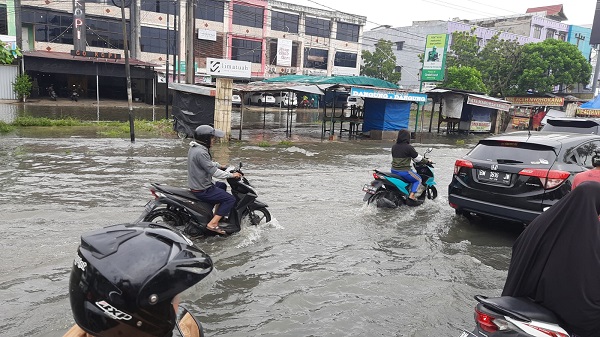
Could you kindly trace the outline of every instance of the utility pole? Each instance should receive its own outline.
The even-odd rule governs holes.
[[[170,25],[169,20],[170,16],[168,10],[167,12],[167,30],[166,61],[165,82],[165,101],[166,99],[165,108],[165,119],[169,119],[169,106],[168,108],[169,102],[168,88],[169,80],[169,59],[170,31]]]
[[[596,95],[596,90],[598,86],[598,80],[600,68],[600,50],[599,45],[594,45],[593,48],[596,52],[596,64],[594,70],[592,92],[594,98]]]
[[[127,32],[127,28],[125,16],[125,0],[121,0],[121,5],[120,3],[121,11],[121,15],[124,44],[125,69],[126,75],[126,83],[127,87],[129,118],[130,132],[131,142],[135,142],[134,124],[132,102],[132,96],[131,81],[130,72],[128,42]],[[115,0],[113,0],[113,4],[115,4]]]
[[[179,0],[173,1],[174,11],[174,32],[175,36],[173,58],[173,82],[175,82],[175,78],[177,78],[177,82],[179,82],[179,76],[175,77],[179,72],[180,66],[180,51],[179,44],[180,36],[179,32],[181,28],[179,19],[181,15],[180,14]],[[179,20],[179,25],[177,24]]]
[[[194,47],[195,17],[195,0],[186,0],[186,37],[185,41],[186,47],[186,83],[190,84],[194,84],[195,80],[194,57]]]

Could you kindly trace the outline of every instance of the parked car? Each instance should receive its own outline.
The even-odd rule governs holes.
[[[268,105],[275,105],[275,99],[272,94],[267,93],[255,92],[250,95],[250,104],[255,104],[262,105],[266,103]]]
[[[571,183],[574,175],[592,167],[591,160],[595,149],[600,148],[600,136],[589,134],[534,132],[519,131],[491,137],[482,140],[463,158],[456,160],[452,180],[448,188],[448,201],[458,214],[469,217],[474,214],[510,220],[527,224],[549,207],[553,205],[571,190]]]
[[[364,105],[364,99],[361,97],[352,96],[348,96],[346,102],[346,108],[349,109],[353,106],[359,107],[363,107]]]
[[[279,106],[280,107],[286,107],[290,106],[294,107],[298,105],[297,95],[293,93],[291,95],[288,95],[288,92],[277,92],[272,94],[275,100],[275,105]]]
[[[559,118],[548,118],[545,124],[540,131],[563,132],[583,133],[592,134],[600,134],[600,118],[591,118],[569,117],[563,117]]]
[[[235,106],[240,106],[242,102],[241,97],[241,96],[237,94],[233,94],[232,97],[232,105]]]

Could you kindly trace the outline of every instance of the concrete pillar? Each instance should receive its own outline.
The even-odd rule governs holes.
[[[231,135],[232,96],[233,80],[229,78],[216,78],[216,95],[215,100],[214,123],[215,128],[225,131],[226,134],[222,141],[228,141]]]

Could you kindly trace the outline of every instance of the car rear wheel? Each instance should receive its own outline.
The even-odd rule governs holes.
[[[147,215],[144,219],[145,222],[162,223],[175,227],[182,226],[183,222],[180,216],[176,213],[170,210],[162,208],[164,209],[154,210]]]

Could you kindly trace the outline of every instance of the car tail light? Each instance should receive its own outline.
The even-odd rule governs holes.
[[[458,174],[459,171],[461,167],[472,168],[473,168],[473,164],[470,161],[462,159],[459,159],[455,161],[454,172],[454,174]]]
[[[533,169],[525,168],[527,169],[522,169],[518,175],[535,177],[539,178],[542,185],[544,189],[548,189],[553,188],[561,184],[570,177],[570,173],[565,171],[554,170],[540,169]]]
[[[498,327],[494,322],[494,317],[481,312],[476,309],[475,310],[475,318],[476,322],[482,330],[492,333],[498,331]]]
[[[453,203],[449,203],[449,206],[455,209],[459,208],[457,207],[459,206]]]

